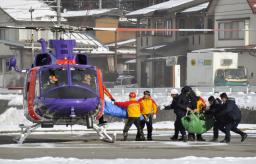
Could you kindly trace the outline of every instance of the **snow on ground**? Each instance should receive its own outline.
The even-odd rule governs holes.
[[[33,124],[25,118],[24,114],[24,110],[20,109],[18,109],[15,107],[10,107],[10,108],[6,110],[3,114],[0,115],[0,132],[9,132],[18,131],[20,130],[19,125],[20,124],[29,125]],[[241,105],[241,104],[245,104],[253,106],[256,106],[256,94],[252,93],[246,94],[238,92],[239,93],[233,93],[228,95],[235,98],[236,98],[236,102]],[[10,106],[22,106],[23,102],[23,98],[22,95],[12,94],[0,94],[0,99],[5,100],[10,100],[8,104]],[[170,103],[171,99],[171,97],[165,93],[159,94],[161,93],[158,93],[154,95],[153,96],[160,105],[166,105]],[[165,122],[160,122],[154,123],[154,129],[162,129],[160,130],[166,129],[171,130],[169,129],[174,129],[173,122],[171,121],[163,121]],[[107,129],[117,131],[122,130],[124,126],[124,122],[115,122],[114,123],[110,123],[107,125]],[[36,129],[39,131],[67,131],[71,130],[71,127],[62,126],[58,125],[51,129],[41,129],[43,128]],[[240,128],[244,129],[251,133],[256,131],[256,124],[240,124],[239,127]],[[77,125],[73,126],[72,125],[72,130],[77,131],[84,130],[82,131],[86,130],[86,127]],[[122,101],[127,99],[127,95],[125,94],[121,94],[123,95],[113,95],[118,98],[117,99],[118,101]],[[204,92],[202,96],[206,98],[213,94]],[[134,125],[131,129],[135,129]],[[219,94],[215,94],[216,97]]]
[[[136,163],[145,164],[170,164],[168,163],[177,164],[206,164],[204,163],[211,164],[223,164],[221,163],[230,164],[239,164],[243,163],[250,164],[254,164],[256,161],[256,157],[226,157],[224,158],[220,157],[210,158],[200,157],[188,156],[188,157],[173,159],[87,159],[65,158],[58,158],[48,157],[36,158],[28,159],[16,160],[4,159],[0,159],[0,163],[3,164],[32,164],[36,163],[45,164],[51,163],[52,164],[60,164],[58,163],[67,164],[73,163],[80,164],[113,164],[111,163],[120,164],[127,164],[125,163],[134,164],[138,164]]]
[[[0,115],[0,132],[5,133],[12,132],[16,132],[20,131],[19,124],[29,125],[33,124],[25,118],[24,114],[24,110],[19,109],[12,107],[8,109],[4,112],[4,113]],[[167,130],[168,135],[170,134],[169,130],[173,130],[174,128],[174,122],[172,121],[164,121],[160,122],[156,122],[153,126],[155,130]],[[42,128],[38,128],[37,131],[42,132],[46,131],[47,129],[47,132],[60,132],[69,131],[69,133],[71,129],[70,125],[68,128],[64,125],[57,125],[53,127],[55,128],[46,129]],[[110,131],[122,131],[122,130],[124,126],[124,121],[122,122],[115,122],[107,124],[107,129]],[[251,133],[255,133],[256,135],[256,124],[240,124],[239,127]],[[83,131],[87,130],[88,131],[85,126],[77,125],[73,125],[72,128],[73,131]],[[134,130],[136,129],[135,126],[132,126],[131,129]]]

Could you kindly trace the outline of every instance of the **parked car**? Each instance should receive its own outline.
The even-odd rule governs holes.
[[[115,83],[114,89],[115,88],[134,88],[138,87],[137,81],[135,77],[131,75],[119,75],[116,80]]]

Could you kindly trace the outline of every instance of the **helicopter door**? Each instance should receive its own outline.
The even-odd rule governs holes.
[[[40,121],[40,117],[36,114],[35,109],[35,96],[37,96],[39,95],[39,82],[37,74],[38,68],[34,67],[36,68],[31,69],[28,74],[27,76],[26,85],[25,95],[24,98],[26,102],[27,100],[26,106],[27,104],[27,108],[25,108],[26,112],[26,114],[30,119],[30,120],[34,122],[38,122]],[[36,89],[37,87],[38,89]]]

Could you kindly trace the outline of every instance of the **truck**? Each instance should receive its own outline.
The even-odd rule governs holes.
[[[248,85],[248,81],[247,77],[246,68],[242,66],[238,67],[238,54],[233,52],[220,51],[212,50],[197,50],[187,54],[187,85],[194,86],[243,86]]]

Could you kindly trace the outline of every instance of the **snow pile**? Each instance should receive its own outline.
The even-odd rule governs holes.
[[[20,130],[19,125],[20,124],[32,125],[31,124],[25,117],[24,114],[24,110],[17,110],[17,108],[8,108],[4,113],[0,115],[0,131],[13,131]]]
[[[60,164],[58,163],[67,164],[73,163],[80,164],[84,163],[89,164],[113,164],[111,163],[120,164],[127,164],[125,163],[134,164],[138,164],[136,163],[145,164],[151,163],[154,164],[170,164],[168,163],[177,164],[206,164],[204,163],[211,164],[239,164],[243,163],[250,164],[254,164],[256,161],[256,157],[226,157],[224,158],[220,157],[210,158],[200,157],[188,156],[188,157],[173,159],[87,159],[65,158],[58,158],[48,157],[36,158],[28,159],[16,160],[4,159],[0,159],[0,163],[9,164],[17,164],[15,163],[24,164],[32,164],[36,163],[45,164],[51,163],[52,164]]]
[[[23,96],[21,95],[17,95],[19,96],[16,96],[13,98],[8,102],[8,106],[22,106],[23,104]]]

